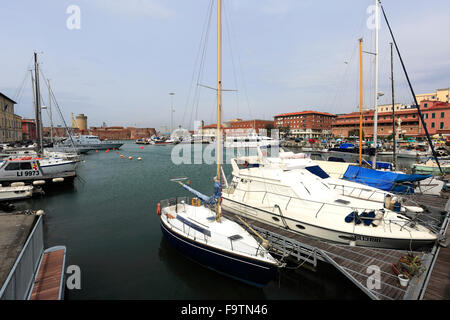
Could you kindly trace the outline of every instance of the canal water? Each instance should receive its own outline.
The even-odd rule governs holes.
[[[45,246],[63,245],[67,247],[67,265],[78,265],[81,271],[81,290],[66,290],[66,299],[72,300],[83,299],[366,299],[365,295],[344,276],[329,265],[321,262],[315,272],[303,267],[284,270],[263,289],[253,287],[211,271],[187,259],[169,245],[161,233],[156,206],[161,199],[191,195],[177,184],[169,181],[170,178],[187,177],[192,181],[191,186],[204,193],[211,194],[213,187],[212,178],[215,173],[215,166],[204,164],[173,164],[171,160],[172,146],[156,146],[146,145],[141,148],[133,142],[126,142],[119,151],[100,151],[87,154],[78,169],[78,176],[73,187],[61,187],[46,194],[41,198],[36,198],[16,204],[18,209],[44,209]],[[227,166],[225,172],[231,172]],[[122,153],[126,158],[119,158]]]

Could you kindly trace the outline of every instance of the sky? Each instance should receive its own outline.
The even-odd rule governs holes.
[[[3,44],[0,53],[0,91],[17,102],[16,113],[26,118],[34,118],[30,74],[33,52],[37,52],[44,77],[50,79],[51,86],[66,122],[70,124],[70,113],[88,115],[88,126],[100,126],[104,122],[109,126],[163,127],[171,125],[171,108],[173,104],[173,125],[193,128],[193,120],[204,120],[206,124],[215,123],[215,91],[202,86],[216,87],[216,12],[212,13],[208,29],[210,0],[17,0],[0,2],[0,38]],[[223,119],[272,119],[276,114],[306,110],[339,113],[353,112],[359,109],[359,66],[358,39],[363,38],[363,51],[374,52],[375,31],[370,27],[374,0],[223,0],[223,86],[226,91],[223,98]],[[448,33],[450,29],[450,2],[446,0],[427,2],[416,0],[384,0],[383,4],[416,93],[432,92],[436,89],[450,87],[450,44]],[[379,46],[379,90],[384,93],[378,103],[391,103],[390,59],[390,38],[386,24],[380,15]],[[374,87],[374,55],[364,54],[364,108],[373,107]],[[395,55],[394,62],[395,102],[413,103],[399,61]],[[41,77],[41,88],[44,104],[47,104],[47,89]],[[63,124],[55,109],[53,115],[55,124]],[[44,123],[49,124],[48,115],[44,110]],[[79,15],[74,15],[73,6],[79,9]]]

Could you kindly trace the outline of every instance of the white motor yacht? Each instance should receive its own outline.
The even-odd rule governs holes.
[[[429,247],[435,243],[437,236],[427,228],[408,218],[404,213],[408,210],[420,212],[422,208],[402,206],[400,202],[386,201],[386,197],[391,200],[392,194],[360,184],[329,177],[319,166],[309,159],[283,159],[279,157],[260,159],[259,163],[241,169],[238,164],[238,159],[232,159],[233,177],[229,187],[223,191],[223,206],[225,210],[305,235],[339,243],[363,246],[402,249]]]

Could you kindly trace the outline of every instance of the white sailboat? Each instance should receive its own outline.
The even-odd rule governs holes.
[[[169,201],[162,201],[158,206],[158,214],[160,214],[160,223],[162,231],[168,242],[186,256],[206,267],[231,277],[256,286],[263,286],[273,279],[280,265],[278,261],[271,256],[267,249],[263,246],[248,232],[239,224],[222,216],[221,198],[222,180],[222,159],[221,132],[220,128],[221,122],[222,94],[221,55],[221,0],[217,0],[217,23],[218,27],[217,56],[218,71],[217,76],[217,128],[216,143],[217,169],[214,186],[214,196],[208,197],[178,181],[183,187],[197,195],[199,199],[193,199],[192,204],[188,203],[186,199],[174,203]]]

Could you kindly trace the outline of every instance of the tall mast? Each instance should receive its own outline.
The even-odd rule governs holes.
[[[372,168],[375,169],[376,167],[377,142],[377,132],[378,110],[378,44],[379,22],[379,14],[378,1],[380,0],[375,0],[375,54],[374,52],[375,58],[375,72],[374,105],[374,124],[373,145],[374,149],[375,147],[375,152],[372,163]]]
[[[363,71],[362,50],[362,46],[363,38],[359,39],[360,45],[360,122],[359,139],[360,143],[359,144],[359,161],[360,167],[362,164],[362,142],[363,134],[362,136],[363,108]]]
[[[49,96],[48,100],[49,108],[50,126],[50,133],[51,141],[53,144],[53,124],[52,117],[51,100],[51,92],[50,83],[50,79],[47,79],[48,85],[48,92]]]
[[[391,51],[391,87],[392,95],[391,93],[392,99],[392,111],[393,123],[392,121],[393,127],[392,131],[393,141],[393,162],[394,170],[396,167],[396,139],[395,112],[395,108],[394,103],[395,105],[394,92],[394,86],[393,65],[393,44],[391,41],[390,45]]]
[[[221,132],[221,119],[222,97],[222,44],[221,15],[221,0],[217,0],[217,124],[216,147],[217,167],[216,178],[219,183],[222,181],[221,176],[221,164],[222,158],[221,139],[222,141]],[[216,203],[216,207],[217,221],[220,221],[221,217],[221,198]]]
[[[39,69],[37,59],[37,54],[35,51],[34,55],[35,67],[35,107],[36,121],[36,125],[37,141],[38,145],[37,152],[39,156],[42,152],[42,136],[41,117],[40,100],[39,79]]]

